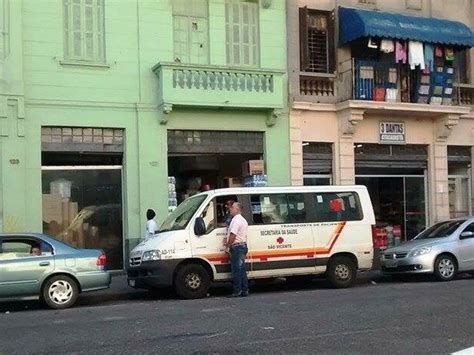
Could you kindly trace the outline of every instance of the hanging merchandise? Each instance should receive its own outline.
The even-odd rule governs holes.
[[[409,62],[411,70],[413,70],[419,65],[422,71],[423,70],[425,69],[424,54],[423,47],[423,42],[411,41],[409,43],[409,49],[408,54]]]
[[[453,62],[454,60],[454,50],[451,48],[445,48],[445,60],[448,62]]]
[[[443,56],[443,51],[441,47],[440,46],[436,46],[435,49],[435,56],[440,58],[441,57]]]
[[[380,47],[380,51],[386,53],[390,53],[394,52],[395,49],[393,40],[383,39],[381,42]]]
[[[368,42],[368,46],[369,48],[373,48],[377,49],[378,47],[377,41],[375,39],[369,38]]]
[[[396,63],[403,62],[401,63],[406,64],[407,60],[407,49],[406,42],[396,41],[395,46],[395,57]]]
[[[424,59],[426,67],[425,71],[426,70],[428,70],[433,71],[434,67],[434,46],[431,44],[424,44]]]

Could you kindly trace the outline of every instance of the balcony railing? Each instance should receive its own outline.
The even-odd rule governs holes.
[[[154,73],[158,76],[160,88],[160,103],[164,105],[183,106],[250,108],[275,109],[283,107],[284,103],[283,91],[284,85],[284,71],[257,69],[234,68],[206,65],[196,65],[177,63],[159,63],[153,69]]]
[[[466,106],[472,106],[474,103],[474,85],[466,84],[454,84],[453,99],[453,103],[457,105]]]
[[[442,94],[434,95],[434,87],[431,83],[431,76],[425,73],[424,82],[410,70],[409,65],[386,62],[360,60],[352,59],[339,64],[338,74],[326,74],[301,72],[299,78],[299,97],[295,97],[295,101],[306,101],[318,103],[337,103],[349,100],[377,101],[427,104],[449,106],[454,105],[469,106],[474,105],[474,85],[462,84],[442,85]],[[456,81],[456,77],[451,73],[451,80]],[[445,72],[446,78],[450,77]]]

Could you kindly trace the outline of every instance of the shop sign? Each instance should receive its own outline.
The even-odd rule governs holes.
[[[400,122],[380,122],[379,131],[380,143],[391,144],[405,144],[405,124]]]

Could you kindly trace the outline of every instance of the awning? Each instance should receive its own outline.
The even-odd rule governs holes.
[[[410,16],[392,13],[339,7],[340,41],[343,44],[364,37],[371,37],[388,38],[408,40],[414,40],[422,42],[443,44],[461,47],[470,47],[474,46],[474,41],[473,34],[469,27],[460,22],[431,18]]]

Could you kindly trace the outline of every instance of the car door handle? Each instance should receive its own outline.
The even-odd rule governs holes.
[[[40,262],[39,265],[40,266],[49,266],[50,264],[50,262],[48,261],[42,261],[44,262]]]

